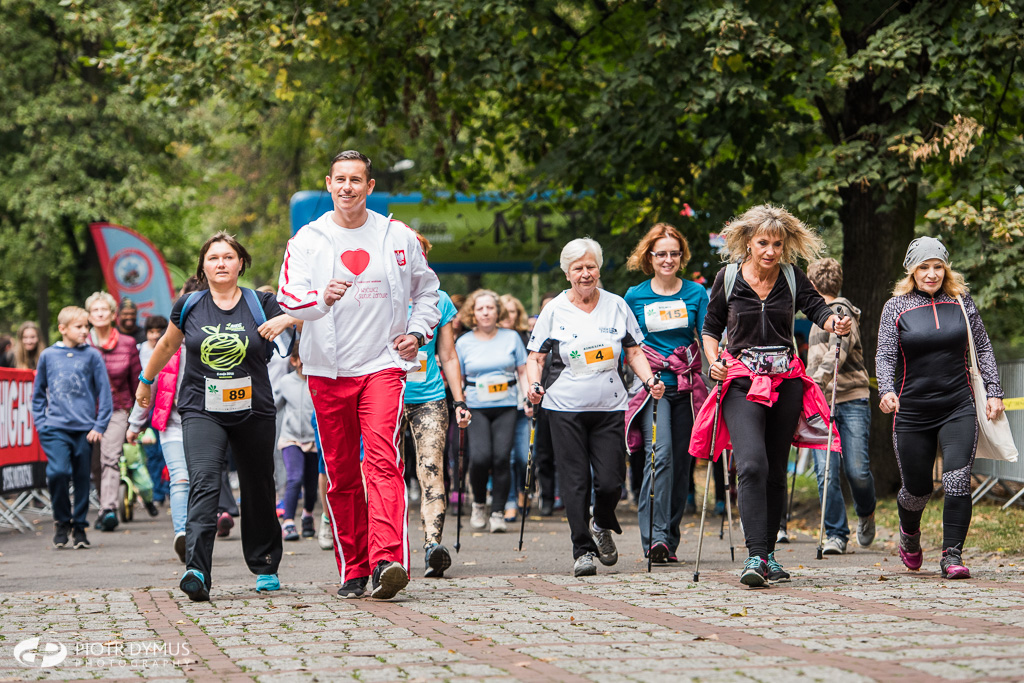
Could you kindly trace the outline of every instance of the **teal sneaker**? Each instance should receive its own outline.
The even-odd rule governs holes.
[[[188,569],[183,575],[179,584],[180,589],[188,596],[190,600],[196,602],[209,601],[209,590],[205,582],[205,578],[203,574],[197,570],[193,569]]]
[[[790,580],[790,575],[774,557],[774,551],[769,554],[766,562],[767,566],[767,578],[773,582],[781,582]]]
[[[277,574],[271,574],[267,575],[257,575],[256,588],[257,592],[268,592],[280,590],[281,585]]]
[[[763,587],[767,585],[767,566],[765,561],[758,556],[747,557],[741,575],[741,584],[751,587]]]

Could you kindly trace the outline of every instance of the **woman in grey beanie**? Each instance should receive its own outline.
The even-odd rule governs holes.
[[[893,443],[903,482],[897,499],[900,522],[899,556],[909,569],[918,570],[924,561],[920,543],[920,519],[932,492],[932,472],[938,446],[942,448],[944,501],[941,569],[943,578],[958,579],[971,577],[963,563],[962,552],[972,513],[970,474],[977,446],[977,421],[974,400],[986,400],[987,417],[993,419],[1003,412],[1002,393],[990,340],[962,276],[950,267],[947,249],[936,238],[922,237],[910,242],[904,263],[908,275],[895,286],[892,297],[884,306],[879,328],[876,367],[881,411],[894,414]],[[967,370],[968,325],[974,337],[980,372],[985,382],[987,397],[973,397]],[[963,299],[963,309],[957,301],[958,295]]]

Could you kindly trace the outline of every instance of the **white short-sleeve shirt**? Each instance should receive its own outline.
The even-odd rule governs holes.
[[[593,312],[587,313],[571,303],[565,291],[549,303],[540,314],[528,345],[530,352],[551,352],[550,361],[552,365],[542,404],[545,409],[569,412],[605,412],[625,410],[628,402],[626,389],[617,370],[621,360],[623,348],[638,345],[644,338],[634,315],[622,298],[600,288],[598,303]]]

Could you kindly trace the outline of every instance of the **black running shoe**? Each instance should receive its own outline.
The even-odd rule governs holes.
[[[790,575],[774,557],[774,551],[769,554],[766,564],[767,568],[767,577],[770,581],[777,582],[790,581]]]
[[[70,523],[64,522],[56,522],[54,526],[55,530],[53,541],[53,546],[56,548],[63,548],[67,546],[71,529]]]
[[[85,528],[83,527],[74,527],[72,534],[72,542],[74,549],[90,549],[90,544],[87,538]]]
[[[671,554],[666,544],[660,542],[654,544],[651,548],[649,553],[652,564],[663,564],[668,562]]]
[[[209,601],[209,590],[205,583],[205,578],[203,574],[197,570],[193,569],[188,569],[183,575],[179,584],[180,589],[188,596],[191,601],[198,602]]]
[[[346,599],[359,598],[365,594],[369,577],[362,577],[350,579],[341,585],[337,593],[338,596]]]
[[[148,513],[151,517],[155,517],[159,516],[160,512],[155,503],[151,501],[149,503],[144,501],[144,505]]]
[[[408,571],[399,563],[381,560],[373,570],[370,596],[376,599],[390,599],[407,586],[409,581]]]
[[[430,578],[442,578],[445,570],[451,566],[452,562],[450,554],[445,546],[438,544],[432,544],[426,550],[426,554],[425,558],[426,568],[424,576]]]
[[[748,557],[741,574],[741,583],[750,587],[762,587],[766,586],[768,582],[767,573],[767,566],[765,561],[759,557]]]
[[[314,527],[314,520],[311,515],[307,516],[303,515],[301,522],[301,534],[302,538],[313,538],[316,534]]]

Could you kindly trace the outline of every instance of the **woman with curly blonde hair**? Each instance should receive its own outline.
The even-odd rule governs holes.
[[[787,459],[801,415],[821,416],[827,425],[829,407],[821,390],[807,374],[793,347],[793,320],[796,309],[804,312],[813,322],[830,333],[849,334],[851,318],[836,316],[802,271],[793,265],[797,258],[813,259],[823,249],[823,242],[785,208],[765,204],[752,208],[729,223],[723,232],[730,262],[715,278],[702,334],[706,356],[712,361],[709,375],[719,384],[696,418],[689,452],[696,457],[709,457],[710,434],[720,398],[721,414],[716,450],[727,448],[730,438],[737,470],[742,523],[749,555],[740,578],[743,585],[759,587],[770,581],[788,580],[789,575],[774,557],[777,527],[785,505]],[[720,340],[728,328],[728,349],[720,349]]]
[[[639,524],[643,551],[655,563],[674,562],[681,538],[679,528],[687,499],[692,459],[687,450],[695,414],[708,394],[701,376],[701,354],[697,341],[708,305],[708,295],[702,285],[678,277],[690,258],[687,241],[675,227],[665,222],[652,227],[638,243],[627,262],[627,269],[640,271],[652,278],[628,289],[624,298],[637,320],[644,335],[642,348],[653,372],[660,372],[666,390],[658,412],[658,436],[654,456],[654,478],[651,471],[653,404],[646,389],[640,390],[630,402],[626,413],[628,446],[631,452],[643,451],[643,481],[638,499]]]

